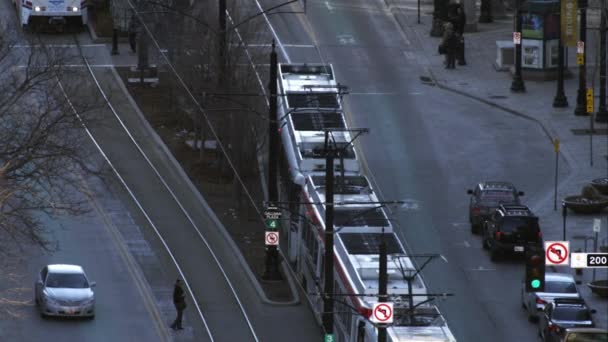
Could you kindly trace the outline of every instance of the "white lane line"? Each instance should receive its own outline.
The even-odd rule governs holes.
[[[175,265],[189,292],[193,299],[195,298],[185,276],[173,254],[154,223],[153,222],[146,211],[136,197],[131,189],[117,170],[106,154],[83,121],[82,118],[75,108],[58,77],[57,81],[60,88],[70,107],[82,125],[86,133],[110,167],[121,183],[127,191],[157,235]],[[195,300],[195,305],[207,331],[212,341],[213,341],[213,336],[212,336],[206,321],[197,301]]]
[[[474,271],[496,271],[496,269],[492,268],[486,268],[482,266],[480,266],[476,268],[471,268],[467,270]]]
[[[140,148],[124,125],[123,121],[120,121],[128,134],[146,159],[161,181],[170,193],[188,220],[208,249],[227,283],[247,323],[251,333],[255,341],[259,341],[252,324],[241,301],[225,271],[222,267],[217,257],[194,221],[178,199],[175,194],[166,183],[157,170]],[[205,119],[210,129],[212,134],[216,139],[220,148],[225,156],[229,156],[224,145],[220,141],[219,136],[202,106],[190,90],[166,55],[162,53],[162,57],[182,86],[184,90],[193,101]],[[129,6],[137,16],[138,20],[142,25],[148,35],[152,40],[157,49],[161,49],[160,45],[134,5],[130,0],[126,0]],[[235,176],[243,187],[245,193],[249,198],[252,203],[255,203],[249,191],[238,173],[231,159],[227,157],[227,161],[230,165],[231,169],[235,171]],[[263,15],[268,20],[266,14]],[[85,57],[85,63],[88,63]],[[115,114],[118,119],[120,117]],[[90,71],[93,77],[92,71]]]
[[[292,63],[290,58],[285,49],[279,37],[274,28],[270,22],[267,15],[258,0],[253,0],[255,1],[258,8],[262,14],[273,35],[275,39],[277,44],[281,50],[282,53],[286,61],[286,63],[290,64]]]
[[[326,1],[324,3],[326,8],[327,8],[330,13],[333,13],[333,7],[328,3],[330,2]]]
[[[440,257],[447,263],[448,263],[448,261],[446,257],[441,254],[440,253]]]

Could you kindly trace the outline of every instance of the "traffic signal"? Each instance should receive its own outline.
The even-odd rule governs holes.
[[[525,282],[526,292],[544,292],[545,278],[545,264],[544,255],[540,254],[531,254],[526,257],[526,277]]]

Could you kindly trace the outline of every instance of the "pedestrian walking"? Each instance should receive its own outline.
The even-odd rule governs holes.
[[[171,325],[172,330],[183,329],[182,324],[182,320],[183,312],[186,307],[185,294],[181,284],[181,280],[178,278],[175,283],[173,294],[173,301],[177,312],[177,316],[175,320]]]
[[[128,27],[128,34],[130,47],[132,52],[135,53],[136,51],[136,43],[138,31],[138,20],[133,10],[131,10],[131,14]]]
[[[453,26],[451,22],[444,23],[444,32],[443,39],[441,45],[443,47],[443,51],[445,51],[446,57],[445,65],[446,69],[454,69],[456,56],[458,50],[459,38],[458,34],[455,32]]]
[[[462,4],[456,4],[453,15],[451,17],[451,21],[454,27],[454,31],[458,34],[459,38],[458,49],[456,57],[459,65],[466,65],[465,54],[465,45],[464,32],[466,25],[466,17],[463,6]]]

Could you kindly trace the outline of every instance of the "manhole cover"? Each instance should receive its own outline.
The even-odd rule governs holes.
[[[491,99],[505,99],[509,98],[507,96],[499,95],[492,95],[488,97]]]
[[[596,135],[604,135],[608,134],[608,129],[595,129],[592,131],[589,129],[571,129],[572,133],[575,135],[587,135],[591,134]]]

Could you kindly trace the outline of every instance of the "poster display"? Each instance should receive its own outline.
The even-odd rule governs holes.
[[[541,15],[530,13],[525,13],[521,15],[522,21],[522,34],[523,38],[528,38],[543,39],[543,29],[544,23],[543,18]]]
[[[543,67],[543,40],[537,40],[523,39],[522,50],[522,67],[529,68],[535,68],[539,69]]]

